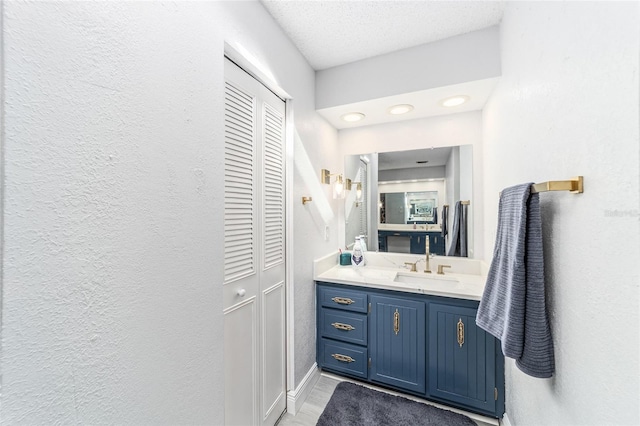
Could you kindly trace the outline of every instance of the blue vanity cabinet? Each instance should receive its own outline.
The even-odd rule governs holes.
[[[368,327],[369,296],[366,289],[355,289],[351,287],[327,283],[317,283],[317,362],[319,367],[338,373],[362,379],[368,379],[368,340],[369,336]]]
[[[426,390],[426,302],[419,297],[399,297],[376,294],[371,294],[369,299],[371,304],[370,321],[370,380],[423,395]]]
[[[441,236],[441,232],[399,231],[378,230],[378,243],[379,251],[384,252],[388,252],[388,246],[387,237],[403,237],[409,239],[409,252],[412,254],[425,254],[425,244],[426,238],[429,238],[430,249],[430,253],[437,255],[445,255],[445,239]]]
[[[498,418],[504,414],[504,360],[499,341],[476,326],[475,321],[478,301],[322,282],[317,282],[317,364],[322,369],[412,394],[451,406]]]
[[[437,399],[463,407],[500,417],[504,411],[504,359],[499,346],[499,341],[478,327],[475,322],[478,302],[453,299],[437,298],[429,306],[429,341],[428,392],[431,398]]]
[[[429,232],[427,233],[430,243],[430,253],[445,256],[445,239],[440,232]]]
[[[413,232],[409,235],[411,235],[411,239],[410,254],[426,254],[425,247],[426,240],[428,236],[426,232]],[[431,248],[429,252],[432,252]]]

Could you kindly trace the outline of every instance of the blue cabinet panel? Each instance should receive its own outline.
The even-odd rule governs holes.
[[[475,319],[477,310],[474,308],[432,303],[429,307],[429,392],[430,396],[457,403],[489,413],[496,413],[496,373],[495,368],[496,340],[475,325]]]
[[[322,336],[362,345],[367,345],[368,329],[368,319],[366,314],[360,313],[348,312],[340,310],[324,308],[320,310],[318,329]]]
[[[318,288],[318,302],[320,306],[343,309],[344,310],[366,313],[368,309],[367,298],[367,293],[363,291],[355,290],[347,288],[330,286],[323,286]]]
[[[417,393],[424,394],[426,390],[426,329],[425,325],[426,315],[426,306],[424,301],[416,301],[407,299],[377,295],[371,295],[370,300],[372,305],[370,331],[371,380],[390,385]]]
[[[368,370],[367,366],[368,360],[366,347],[362,347],[328,339],[321,338],[319,342],[319,346],[318,350],[319,354],[318,358],[319,364],[323,368],[366,379]]]
[[[426,239],[429,238],[430,248],[430,253],[437,255],[445,255],[445,239],[442,237],[440,232],[400,231],[394,231],[378,230],[378,239],[379,251],[384,252],[388,251],[388,246],[387,237],[404,237],[410,239],[409,249],[411,254],[426,254],[425,245]]]
[[[445,239],[440,232],[429,232],[428,236],[430,240],[430,253],[438,255],[445,255]]]

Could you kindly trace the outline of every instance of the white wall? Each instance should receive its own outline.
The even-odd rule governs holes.
[[[639,89],[638,78],[640,12],[638,3],[528,2],[507,2],[501,30],[503,77],[484,110],[485,253],[492,253],[496,227],[498,192],[505,187],[523,182],[557,180],[584,174],[584,194],[576,195],[566,192],[541,194],[547,292],[556,359],[556,376],[548,380],[535,379],[522,374],[509,359],[506,366],[506,408],[512,425],[639,425],[639,266]]]
[[[473,232],[474,250],[472,258],[483,259],[484,254],[483,229],[482,223],[484,210],[482,195],[483,182],[482,163],[482,111],[476,111],[443,116],[361,127],[350,129],[343,129],[338,132],[339,144],[343,155],[350,155],[377,152],[382,152],[408,150],[432,147],[439,147],[463,145],[473,145],[473,194],[478,196],[470,197],[471,207],[474,212]]]
[[[294,100],[296,144],[294,161],[299,165],[309,156],[317,182],[317,169],[336,167],[336,131],[314,112],[314,73],[258,2],[163,3],[106,2],[19,3],[3,1],[4,100],[4,242],[2,260],[2,422],[9,424],[95,423],[150,424],[221,424],[223,420],[222,298],[223,174],[223,53],[225,40],[262,62]],[[315,353],[311,259],[337,247],[336,203],[313,197],[325,210],[324,219],[332,229],[329,241],[323,241],[319,226],[310,226],[311,209],[294,204],[294,245],[296,316],[295,367],[297,383],[313,364]],[[294,166],[294,201],[309,191],[304,180]]]
[[[496,77],[500,76],[499,37],[499,27],[496,26],[413,47],[323,70],[317,72],[317,95],[316,108],[322,109],[390,96]]]

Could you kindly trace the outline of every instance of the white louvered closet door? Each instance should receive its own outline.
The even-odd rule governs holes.
[[[269,90],[230,61],[225,58],[225,214],[224,221],[225,277],[224,281],[225,375],[225,424],[230,425],[274,425],[286,407],[285,322],[285,286],[284,189],[285,181],[284,158],[284,131],[285,103]]]

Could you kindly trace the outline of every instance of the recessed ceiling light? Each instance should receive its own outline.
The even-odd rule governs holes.
[[[390,107],[387,111],[388,113],[394,115],[398,115],[407,113],[413,110],[414,109],[413,105],[407,104],[401,104]]]
[[[365,115],[361,113],[357,112],[353,112],[342,115],[341,118],[342,120],[348,122],[355,122],[360,121],[365,118]]]
[[[458,106],[465,103],[470,100],[469,96],[463,95],[458,95],[444,99],[440,101],[440,104],[445,107],[451,107]]]

